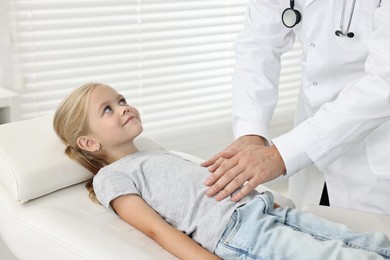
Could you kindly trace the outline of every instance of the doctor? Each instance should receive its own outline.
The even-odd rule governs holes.
[[[236,140],[224,150],[202,164],[213,172],[204,184],[209,186],[208,195],[220,200],[242,187],[231,199],[238,201],[258,185],[283,175],[289,178],[289,195],[298,208],[306,204],[317,204],[328,195],[331,206],[390,215],[390,0],[290,0],[250,0],[243,29],[235,41],[235,53],[236,65],[233,80],[233,127]],[[301,59],[302,69],[302,79],[294,129],[283,135],[270,140],[268,129],[277,100],[281,55],[291,49],[296,38],[300,41],[303,51]]]

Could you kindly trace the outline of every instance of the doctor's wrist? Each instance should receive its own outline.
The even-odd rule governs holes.
[[[286,174],[286,166],[282,157],[277,148],[273,143],[270,147],[270,149],[272,149],[273,158],[273,162],[276,167],[276,171],[278,174],[278,176],[282,176],[281,175],[285,176]]]
[[[246,143],[252,145],[259,145],[268,146],[268,142],[267,139],[259,135],[245,135],[240,137],[237,139],[241,139]]]

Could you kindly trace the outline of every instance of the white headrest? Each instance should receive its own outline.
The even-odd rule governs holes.
[[[10,192],[15,199],[23,203],[65,187],[88,180],[93,176],[90,172],[67,157],[64,152],[64,146],[53,130],[52,123],[52,115],[43,117],[0,125],[0,180]],[[136,143],[140,150],[163,149],[161,145],[152,139],[145,137],[138,137]]]

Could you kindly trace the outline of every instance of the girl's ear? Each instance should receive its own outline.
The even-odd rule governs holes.
[[[95,139],[88,136],[82,136],[77,139],[77,143],[79,147],[80,148],[87,151],[91,152],[98,151],[100,150],[100,146],[98,142]]]

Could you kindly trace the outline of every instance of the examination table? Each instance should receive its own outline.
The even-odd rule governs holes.
[[[38,118],[0,125],[0,235],[12,253],[20,260],[52,259],[61,260],[94,259],[98,260],[145,259],[176,259],[149,238],[123,221],[111,211],[91,201],[88,197],[88,193],[85,187],[85,182],[93,176],[88,171],[66,157],[64,153],[64,147],[52,129],[52,116],[46,116]],[[305,209],[317,215],[340,222],[344,223],[354,229],[365,231],[370,230],[380,231],[390,236],[390,217],[328,207],[308,205]],[[135,140],[139,150],[164,149],[159,143],[143,135]],[[275,196],[276,202],[284,206],[295,206],[290,200],[277,192],[271,190]],[[200,159],[185,153],[175,152],[195,162],[200,162]],[[260,186],[258,190],[270,190],[265,186]]]

